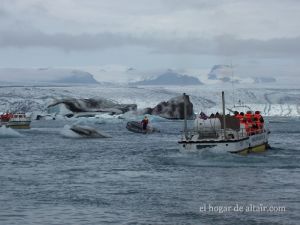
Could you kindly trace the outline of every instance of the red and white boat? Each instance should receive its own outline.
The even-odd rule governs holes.
[[[0,127],[3,126],[4,126],[16,129],[28,129],[30,128],[31,118],[24,113],[5,113],[0,115]]]

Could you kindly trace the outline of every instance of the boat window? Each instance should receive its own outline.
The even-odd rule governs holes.
[[[197,149],[210,148],[217,146],[215,145],[197,145],[196,147]]]

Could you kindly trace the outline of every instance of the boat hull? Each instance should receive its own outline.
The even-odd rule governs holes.
[[[250,153],[261,153],[266,151],[268,147],[267,148],[268,144],[269,143],[264,143],[262,144],[257,146],[251,147],[249,147],[240,151],[236,152],[232,152],[230,153],[235,153],[243,155],[246,155]]]
[[[30,122],[26,122],[28,121],[24,122],[5,122],[0,123],[0,126],[4,126],[9,127],[15,129],[30,129]]]
[[[146,130],[144,130],[142,124],[139,122],[135,121],[132,121],[128,122],[126,126],[127,130],[128,130],[135,133],[140,133],[147,134],[152,133],[159,132],[159,130],[152,127],[148,126]]]
[[[180,151],[185,152],[196,152],[210,150],[221,152],[225,152],[241,154],[256,153],[263,152],[267,150],[268,142],[268,135],[265,131],[264,133],[258,134],[241,139],[237,140],[201,140],[197,141],[185,140],[179,142],[180,147]]]
[[[30,124],[15,124],[11,125],[8,125],[8,127],[15,129],[30,129]]]

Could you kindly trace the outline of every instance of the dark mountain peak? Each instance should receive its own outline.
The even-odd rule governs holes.
[[[94,79],[93,75],[87,72],[78,70],[72,70],[70,74],[65,75],[64,77],[60,79],[54,80],[55,83],[75,83],[90,84],[94,84],[99,83]]]
[[[167,70],[167,71],[160,75],[155,78],[149,79],[148,79],[134,83],[136,85],[201,85],[202,83],[195,77],[187,75],[183,75],[176,72],[170,69]]]

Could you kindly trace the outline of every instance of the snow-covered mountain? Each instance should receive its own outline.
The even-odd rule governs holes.
[[[273,77],[261,76],[263,77],[253,77],[254,81],[254,83],[272,83],[276,82],[276,79]]]
[[[230,66],[226,65],[214,65],[211,70],[208,74],[208,79],[213,80],[220,80],[224,82],[232,81],[231,80],[232,74],[232,70]]]
[[[67,69],[38,68],[36,69],[28,68],[2,68],[0,71],[0,82],[3,84],[7,83],[14,84],[41,84],[45,83],[58,84],[66,83],[67,84],[97,84],[98,82],[94,79],[93,75],[87,72],[79,70]]]
[[[170,69],[165,72],[161,74],[154,78],[147,79],[140,81],[132,83],[130,84],[137,85],[201,85],[202,83],[200,82],[198,78],[192,76],[180,74]]]
[[[217,81],[212,83],[220,82],[225,83],[229,82],[238,83],[272,83],[276,82],[276,78],[269,76],[259,76],[255,75],[255,74],[251,76],[243,74],[243,71],[239,70],[238,73],[240,74],[235,74],[233,67],[229,65],[215,65],[208,74],[207,76],[208,80],[213,81]],[[213,82],[208,82],[211,83]]]

